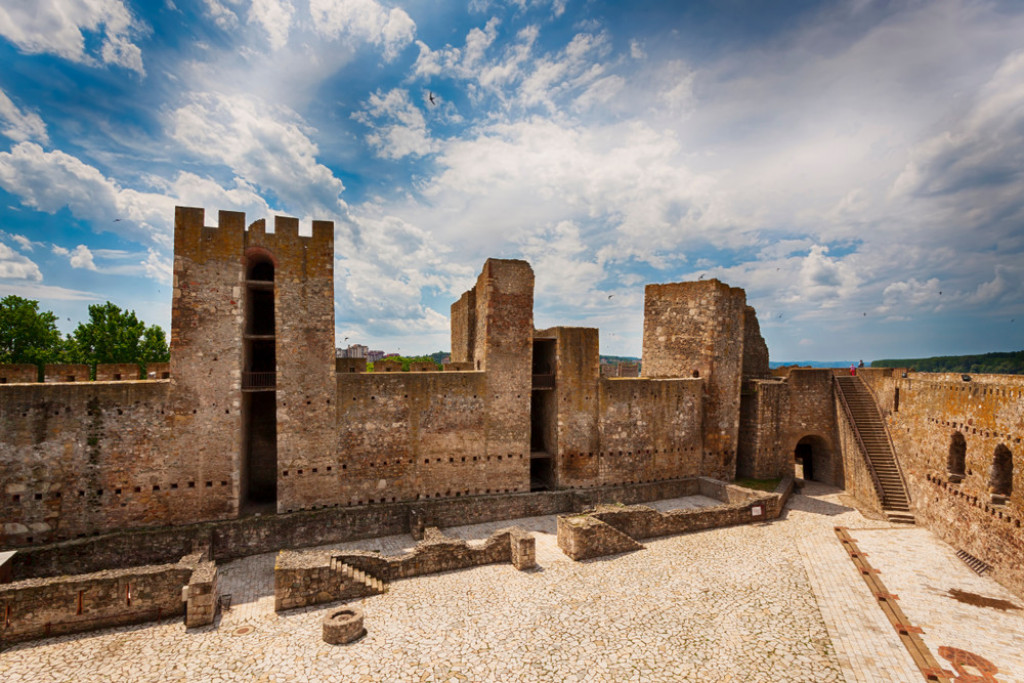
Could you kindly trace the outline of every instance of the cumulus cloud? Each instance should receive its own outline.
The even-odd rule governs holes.
[[[386,61],[392,61],[402,49],[411,43],[415,35],[416,24],[402,8],[387,8],[374,0],[310,0],[310,12],[318,32],[324,36],[335,38],[345,35],[383,48],[383,54]]]
[[[0,242],[0,278],[17,280],[42,281],[42,274],[37,264],[27,257],[17,252],[4,243]],[[5,289],[9,286],[5,284]]]
[[[225,188],[215,181],[182,171],[172,180],[153,179],[155,186],[150,192],[121,187],[116,181],[105,176],[96,168],[60,150],[46,152],[36,143],[24,142],[14,146],[10,152],[0,152],[0,187],[17,196],[24,205],[52,214],[66,207],[79,219],[90,221],[96,231],[116,232],[128,238],[164,248],[170,247],[174,204],[213,206],[225,209],[248,211],[259,216],[270,214],[269,206],[246,181],[236,178],[234,187]]]
[[[135,19],[122,0],[36,0],[29,2],[7,1],[0,3],[0,33],[25,53],[50,53],[75,62],[93,65],[101,63],[117,65],[144,74],[141,50],[132,40],[135,35],[148,31],[147,27]],[[86,33],[102,36],[97,49],[86,50]]]
[[[33,140],[48,144],[49,140],[45,124],[42,119],[37,113],[30,111],[23,111],[16,106],[2,89],[0,89],[0,121],[4,121],[4,126],[0,131],[5,136],[17,142]]]
[[[362,240],[352,244],[350,249],[339,249],[336,266],[337,304],[360,334],[366,336],[392,335],[397,333],[430,335],[441,344],[448,330],[448,318],[424,304],[424,291],[442,293],[453,298],[472,285],[472,267],[452,262],[448,257],[449,248],[437,244],[430,235],[412,223],[384,214],[375,205],[367,205],[351,216]]]
[[[93,254],[87,246],[80,244],[69,254],[69,262],[72,267],[89,270],[96,271],[97,269],[93,259]]]
[[[379,156],[392,159],[399,159],[406,156],[423,156],[436,150],[436,144],[431,140],[423,114],[410,100],[408,91],[397,88],[384,94],[379,90],[372,94],[364,106],[364,111],[354,114],[353,118],[372,128],[372,132],[367,135],[367,141],[376,151]]]
[[[340,196],[345,186],[328,168],[317,161],[318,147],[307,134],[313,132],[296,113],[282,106],[273,106],[249,96],[209,93],[192,95],[191,102],[173,112],[170,123],[172,137],[197,156],[210,163],[227,165],[240,178],[274,194],[284,205],[329,215],[343,213],[346,207]]]
[[[249,21],[260,24],[268,35],[271,46],[274,50],[278,50],[287,44],[291,24],[295,9],[289,0],[253,0],[249,13]]]

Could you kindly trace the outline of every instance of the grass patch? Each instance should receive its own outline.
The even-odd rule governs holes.
[[[738,478],[732,483],[739,486],[757,490],[770,492],[774,490],[781,480],[780,478],[768,479]]]

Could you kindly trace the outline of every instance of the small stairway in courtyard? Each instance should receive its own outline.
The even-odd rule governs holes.
[[[369,594],[380,594],[388,592],[388,584],[380,579],[369,574],[355,567],[340,561],[336,558],[332,558],[331,567],[332,570],[340,573],[347,578],[356,583],[362,584],[367,590]]]
[[[881,488],[882,508],[890,522],[913,524],[915,520],[910,510],[908,493],[893,452],[892,446],[880,413],[872,395],[859,376],[836,376],[837,384],[846,412],[877,481]]]

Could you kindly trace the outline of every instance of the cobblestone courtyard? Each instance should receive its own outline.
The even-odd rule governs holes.
[[[992,662],[1000,671],[995,680],[1024,681],[1024,612],[1021,601],[992,581],[975,575],[927,530],[868,519],[844,504],[839,491],[813,482],[791,500],[784,517],[774,522],[645,541],[645,551],[577,563],[563,556],[554,543],[554,517],[517,520],[537,535],[538,570],[518,573],[511,565],[497,565],[394,582],[388,593],[363,600],[368,635],[350,646],[329,646],[320,639],[320,622],[329,605],[274,614],[272,592],[273,554],[248,558],[221,566],[221,592],[232,592],[234,605],[214,626],[187,632],[180,620],[19,644],[0,652],[0,678],[4,681],[451,681],[924,681],[833,532],[834,525],[847,526],[882,577],[943,667],[953,669],[938,653],[942,645],[967,650]],[[348,544],[393,553],[413,544],[407,536]],[[478,540],[505,523],[445,530],[449,535]],[[707,504],[699,500],[683,500],[674,506]]]

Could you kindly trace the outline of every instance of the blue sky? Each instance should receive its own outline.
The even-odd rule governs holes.
[[[277,214],[336,221],[336,338],[409,354],[449,348],[448,305],[470,286],[486,257],[527,258],[536,272],[535,323],[599,326],[603,353],[640,355],[644,283],[715,277],[746,289],[774,360],[902,357],[1024,349],[1024,4],[959,0],[812,2],[607,2],[575,0],[471,0],[466,2],[351,0],[0,0],[0,293],[39,299],[70,331],[92,303],[109,300],[169,329],[173,205],[205,206],[212,224],[218,209],[244,210],[251,219]]]

